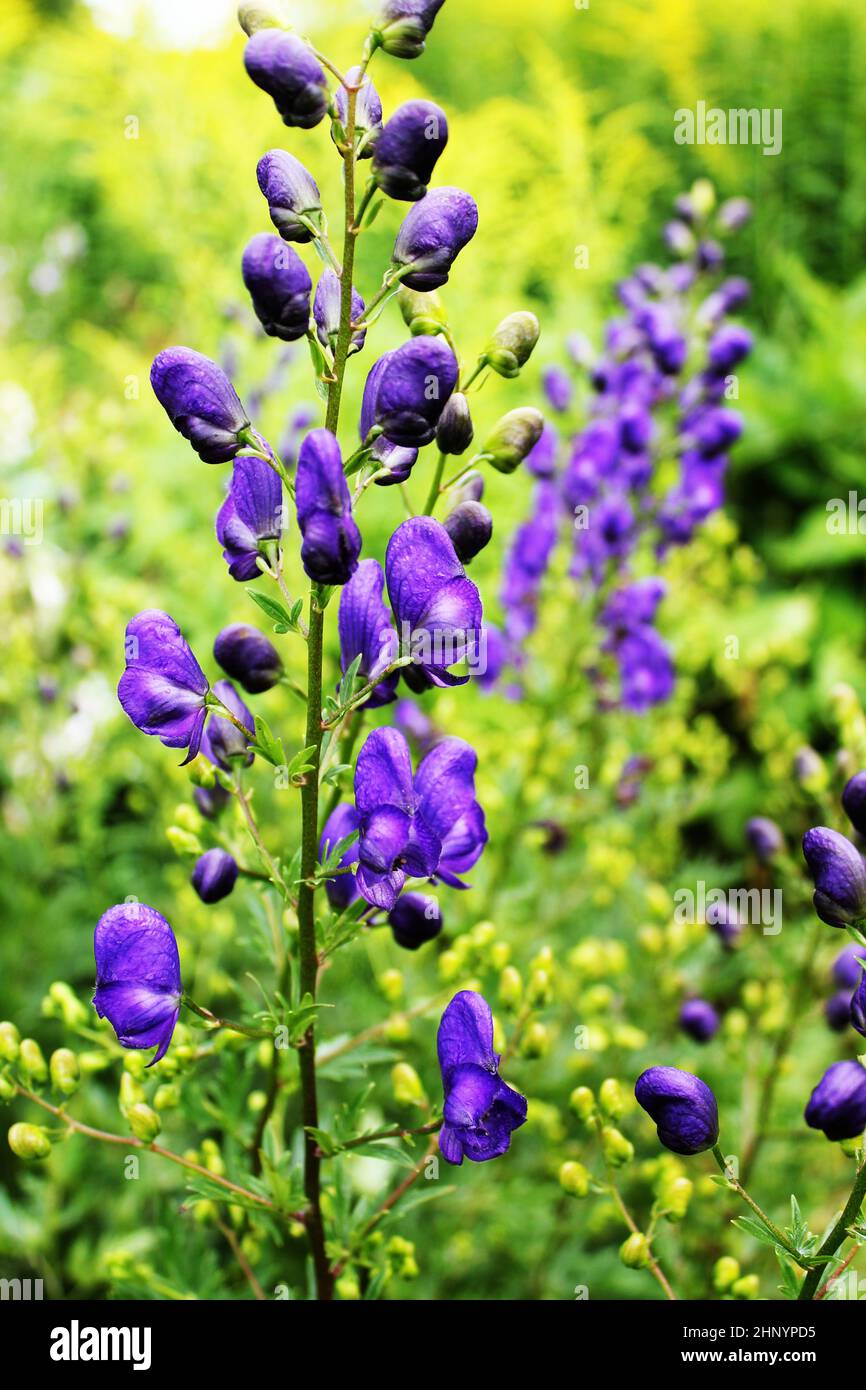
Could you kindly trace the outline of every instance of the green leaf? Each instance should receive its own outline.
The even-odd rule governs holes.
[[[281,741],[275,737],[266,721],[259,715],[254,715],[255,739],[249,744],[252,750],[273,766],[280,767],[285,766],[285,752]]]
[[[298,605],[302,606],[302,600],[295,605],[291,614],[287,611],[281,602],[259,591],[247,589],[248,595],[274,623],[274,631],[282,634],[297,629],[297,619],[294,615]]]

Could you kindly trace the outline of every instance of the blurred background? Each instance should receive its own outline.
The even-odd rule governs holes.
[[[65,979],[85,998],[92,979],[90,932],[101,911],[131,893],[174,910],[211,985],[232,969],[232,911],[201,906],[163,834],[189,787],[173,756],[132,732],[114,697],[126,620],[142,607],[166,608],[204,659],[219,627],[254,616],[241,587],[228,583],[212,529],[226,477],[200,464],[169,428],[148,387],[149,363],[160,348],[180,342],[231,363],[242,398],[263,397],[257,424],[277,440],[299,408],[318,409],[305,350],[292,354],[257,333],[240,284],[240,255],[250,235],[269,226],[254,174],[258,157],[275,144],[295,151],[311,168],[331,209],[339,205],[339,170],[326,134],[287,132],[242,70],[243,41],[230,0],[3,0],[0,24],[0,496],[45,501],[42,544],[0,536],[0,1011],[26,1032],[46,1028],[39,1005],[51,980]],[[675,196],[701,176],[755,204],[755,218],[736,241],[731,269],[754,282],[746,318],[758,341],[738,401],[748,429],[733,458],[729,513],[745,581],[736,600],[748,652],[736,689],[712,661],[731,598],[728,587],[672,611],[673,635],[689,670],[682,718],[744,702],[763,721],[759,755],[728,721],[731,760],[700,812],[732,850],[743,820],[774,795],[772,754],[806,741],[833,750],[826,693],[842,678],[864,689],[864,536],[828,536],[825,503],[861,485],[866,376],[866,9],[856,0],[740,0],[734,11],[711,0],[619,0],[576,8],[572,0],[449,0],[419,62],[377,61],[374,78],[387,110],[420,93],[447,109],[452,135],[435,180],[469,189],[480,205],[480,232],[449,283],[447,302],[462,351],[474,355],[504,313],[531,307],[543,322],[543,340],[525,377],[484,393],[476,426],[483,431],[508,406],[540,401],[540,377],[574,331],[597,341],[618,280],[638,262],[662,257],[661,232]],[[53,1199],[41,1196],[1,1151],[0,1252],[64,1249],[70,1286],[101,1295],[107,1284],[91,1248],[110,1236],[81,1230],[95,1201],[68,1177]],[[513,1262],[532,1207],[530,1179],[476,1268],[467,1242],[424,1292],[498,1296],[528,1291]],[[709,106],[783,109],[783,151],[771,158],[754,146],[677,146],[673,112],[703,100]],[[297,1],[298,24],[342,67],[355,60],[368,25],[364,0]],[[492,754],[480,800],[497,816],[497,758],[509,756],[512,714],[474,692],[461,709],[465,732]],[[357,284],[369,297],[388,262],[399,211],[388,206],[363,242]],[[503,537],[527,511],[530,480],[496,479],[491,504]],[[395,524],[387,492],[375,499],[365,533],[372,554]],[[352,440],[366,365],[354,365],[343,423],[344,442]],[[492,547],[479,559],[476,579],[494,595],[503,547]],[[377,328],[377,351],[403,338],[395,308]],[[478,1205],[463,1220],[483,1218],[494,1192],[475,1184]],[[628,1273],[610,1268],[607,1288],[619,1297]],[[546,911],[528,890],[533,932]],[[436,709],[446,727],[455,705],[447,693]],[[261,703],[267,717],[280,718],[276,691]],[[760,694],[756,671],[776,672]]]

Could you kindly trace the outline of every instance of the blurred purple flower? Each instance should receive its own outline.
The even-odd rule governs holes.
[[[234,888],[239,872],[238,865],[230,853],[223,848],[212,848],[204,853],[197,861],[191,877],[192,886],[203,903],[215,904],[231,894]]]

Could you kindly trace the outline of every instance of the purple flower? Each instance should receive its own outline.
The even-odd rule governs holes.
[[[271,689],[280,682],[283,672],[283,663],[273,644],[257,629],[247,624],[234,624],[222,630],[214,641],[214,657],[223,670],[240,684],[248,694],[259,694]]]
[[[858,1033],[866,1038],[866,974],[861,967],[860,981],[850,1001],[850,1022]]]
[[[510,642],[521,643],[533,632],[537,621],[538,600],[542,582],[549,566],[558,537],[559,521],[555,492],[551,485],[541,482],[534,491],[532,516],[515,531],[506,559],[501,600],[506,616],[506,637]]]
[[[231,798],[231,793],[225,788],[216,782],[212,787],[195,786],[193,790],[193,797],[197,808],[202,816],[206,819],[211,820],[216,818],[228,803]]]
[[[326,268],[321,275],[316,291],[313,309],[319,342],[335,352],[340,325],[342,288],[340,280],[333,268]],[[353,287],[351,315],[353,322],[361,322],[365,310],[365,302]],[[363,349],[366,338],[366,330],[352,333],[348,355],[359,352]]]
[[[410,892],[402,895],[388,916],[388,922],[392,930],[395,942],[404,949],[415,951],[440,934],[443,926],[442,914],[437,900],[430,896]]]
[[[210,720],[201,743],[202,754],[212,763],[225,771],[230,770],[233,759],[243,759],[246,765],[251,764],[254,756],[248,749],[248,743],[239,729],[227,717],[214,714]],[[225,680],[215,682],[213,693],[221,702],[249,731],[250,738],[254,738],[254,721],[250,712],[230,682]]]
[[[478,648],[482,618],[481,598],[476,587],[467,577],[448,534],[438,522],[428,517],[415,517],[404,522],[392,536],[387,548],[385,565],[389,597],[397,626],[401,649],[433,684],[440,686],[463,685],[470,677],[452,675],[448,669]]]
[[[288,242],[305,243],[313,240],[314,230],[309,224],[320,225],[322,217],[321,197],[316,183],[300,161],[286,151],[275,148],[264,155],[257,165],[257,178],[260,189],[267,201],[272,222],[283,239]]]
[[[440,417],[436,432],[436,441],[439,451],[447,455],[459,456],[466,452],[474,439],[474,427],[468,400],[463,393],[455,391],[450,397]]]
[[[719,209],[718,214],[719,225],[729,231],[736,231],[742,228],[752,217],[752,204],[745,197],[735,197],[725,201]]]
[[[707,908],[706,921],[711,931],[718,936],[723,946],[728,950],[733,950],[736,946],[742,933],[742,927],[736,912],[724,904],[714,904]]]
[[[866,917],[866,867],[857,849],[846,837],[827,827],[816,827],[808,831],[803,839],[803,851],[809,871],[815,885],[813,904],[819,918],[833,927],[844,927]]]
[[[397,235],[393,255],[394,264],[399,267],[411,267],[410,272],[402,275],[401,282],[405,287],[420,291],[435,290],[447,283],[450,271],[458,254],[476,234],[478,223],[478,208],[470,195],[452,187],[443,187],[431,191],[409,211]]]
[[[343,802],[338,804],[327,820],[322,832],[319,848],[319,858],[323,863],[335,846],[358,830],[360,818],[353,804]],[[361,896],[354,872],[340,874],[326,881],[325,888],[329,903],[335,911],[342,912]],[[357,840],[341,855],[338,867],[345,869],[357,864],[359,855]]]
[[[383,106],[378,93],[369,75],[365,74],[361,85],[356,95],[355,129],[360,159],[372,159],[375,142],[382,129]],[[345,129],[348,121],[348,93],[342,84],[336,89],[335,102],[339,119]],[[346,74],[347,79],[351,85],[357,84],[361,74],[361,68],[355,65]]]
[[[390,471],[390,476],[377,481],[378,486],[396,485],[407,480],[418,458],[418,448],[403,448],[391,442],[383,435],[374,441],[372,448],[373,456]],[[383,355],[370,370],[365,384],[359,430],[361,442],[365,444],[376,423],[376,404],[379,385],[386,366],[394,353],[390,352]]]
[[[545,370],[543,377],[543,388],[550,404],[554,410],[560,413],[567,412],[572,402],[574,391],[573,384],[569,375],[560,367],[553,365]]]
[[[866,772],[857,772],[847,783],[842,794],[842,805],[848,817],[855,829],[861,834],[866,834]]]
[[[242,446],[240,435],[251,427],[246,411],[229,379],[218,365],[198,352],[184,347],[174,347],[161,352],[153,362],[150,375],[152,388],[176,430],[188,439],[204,463],[226,463],[237,454]]]
[[[467,887],[458,876],[467,873],[480,858],[488,839],[483,811],[475,798],[475,774],[477,767],[477,755],[469,744],[458,738],[444,738],[422,759],[415,777],[415,789],[418,795],[420,813],[441,841],[441,854],[435,877],[449,886],[460,889]]]
[[[636,713],[643,713],[651,707],[664,702],[672,695],[675,683],[675,672],[669,647],[653,628],[642,628],[628,634],[616,647],[616,655],[619,665],[622,684],[621,700],[624,708]]]
[[[717,1102],[712,1090],[699,1078],[677,1067],[655,1066],[643,1072],[635,1085],[635,1094],[639,1103],[656,1124],[658,1136],[662,1144],[673,1152],[683,1155],[693,1155],[711,1149],[719,1139],[719,1123]]]
[[[857,1061],[847,1060],[831,1065],[813,1092],[805,1112],[805,1120],[810,1127],[823,1130],[828,1140],[839,1141],[859,1137],[866,1127],[866,1070]]]
[[[308,270],[295,251],[274,233],[258,233],[248,244],[242,257],[242,271],[244,282],[251,296],[253,307],[267,334],[287,342],[293,342],[305,336],[309,327],[312,282]]]
[[[458,559],[462,564],[467,565],[489,544],[493,534],[493,518],[487,508],[481,502],[465,501],[458,504],[446,517],[443,523],[444,528],[451,539]]]
[[[285,126],[310,129],[318,125],[326,113],[330,97],[325,72],[309,46],[295,35],[276,28],[262,28],[249,39],[244,52],[244,65],[253,82],[272,97]]]
[[[556,465],[559,437],[556,428],[549,422],[545,422],[544,428],[538,441],[526,457],[524,462],[526,467],[536,478],[549,480],[556,475]]]
[[[600,623],[621,635],[653,624],[660,604],[666,595],[668,586],[665,581],[657,577],[648,577],[613,592],[602,610]]]
[[[768,863],[785,849],[784,838],[780,829],[775,822],[765,817],[754,817],[747,822],[745,829],[746,838],[750,846],[761,863]]]
[[[258,558],[266,541],[280,541],[283,528],[283,501],[281,480],[267,462],[257,457],[241,456],[235,460],[231,484],[225,501],[217,514],[216,533],[232,578],[239,582],[258,578],[261,574]]]
[[[157,736],[166,747],[189,749],[184,765],[197,756],[202,739],[206,717],[206,701],[209,685],[195,657],[172,618],[160,610],[146,610],[135,617],[127,626],[125,640],[126,669],[118,685],[118,698],[125,712],[136,727],[149,736]]]
[[[399,200],[416,202],[424,197],[436,164],[447,144],[449,132],[446,115],[439,106],[427,100],[414,100],[403,104],[394,112],[377,139],[373,159],[373,169],[379,188],[390,197]]]
[[[182,990],[177,944],[170,924],[153,908],[137,902],[116,905],[102,915],[95,929],[96,990],[93,1003],[99,1018],[108,1018],[122,1047],[132,1049],[158,1048],[150,1066],[165,1056],[180,1013]]]
[[[500,1057],[493,1051],[493,1021],[490,1007],[482,996],[472,991],[461,991],[451,1000],[442,1017],[437,1036],[437,1047],[444,1092],[444,1122],[439,1135],[440,1150],[451,1164],[461,1165],[465,1156],[475,1162],[487,1161],[505,1153],[510,1145],[512,1132],[526,1122],[527,1099],[502,1081],[499,1074]]]
[[[748,356],[752,349],[753,343],[752,335],[744,328],[734,325],[727,325],[718,329],[710,340],[708,347],[708,364],[711,371],[719,375],[725,375]]]
[[[414,59],[424,51],[426,38],[445,0],[385,0],[381,18],[374,28],[373,33],[385,52],[401,58]]]
[[[682,1006],[679,1017],[680,1028],[695,1041],[701,1043],[709,1042],[719,1030],[720,1020],[716,1011],[708,1001],[700,999],[692,999],[686,1001]]]
[[[376,680],[397,657],[397,641],[390,615],[383,601],[384,574],[377,560],[367,559],[360,563],[355,573],[343,589],[340,600],[338,622],[341,652],[341,664],[344,674],[359,655],[361,659],[358,675],[359,685],[364,686]],[[396,671],[378,683],[366,702],[367,709],[378,708],[394,701],[398,677]]]
[[[440,338],[423,337],[413,339],[385,357],[380,373],[374,382],[375,420],[391,443],[407,448],[422,447],[433,440],[440,417],[457,384],[459,369],[452,350]]]
[[[352,515],[351,499],[343,470],[340,448],[334,435],[326,429],[319,429],[308,434],[301,448],[296,473],[296,504],[298,524],[303,538],[301,557],[307,575],[316,582],[327,585],[346,584],[357,569],[362,542],[360,533]]]
[[[222,848],[212,848],[204,853],[197,861],[191,877],[192,885],[202,902],[209,904],[215,904],[231,894],[236,883],[239,871],[238,866],[232,855]]]
[[[717,407],[712,407],[696,411],[683,422],[682,432],[689,444],[693,448],[705,459],[710,459],[724,453],[740,438],[743,428],[742,417],[736,412]]]
[[[854,945],[845,948],[835,960],[832,970],[832,978],[840,988],[846,988],[850,991],[856,988],[860,983],[863,977],[863,961],[866,961],[866,948]]]
[[[398,701],[393,710],[393,723],[404,735],[414,743],[422,755],[429,751],[440,738],[439,732],[425,713],[411,700],[405,698]]]
[[[824,1007],[824,1015],[829,1028],[835,1032],[841,1033],[846,1031],[852,1022],[852,1010],[853,1000],[849,990],[841,990],[826,1001]]]

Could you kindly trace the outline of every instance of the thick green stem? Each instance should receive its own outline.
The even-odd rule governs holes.
[[[833,1257],[846,1239],[850,1227],[857,1222],[866,1194],[866,1160],[857,1172],[856,1179],[847,1203],[838,1221],[820,1248],[819,1256]],[[798,1296],[799,1301],[812,1301],[822,1281],[826,1274],[826,1265],[820,1265],[810,1270],[807,1274]]]

